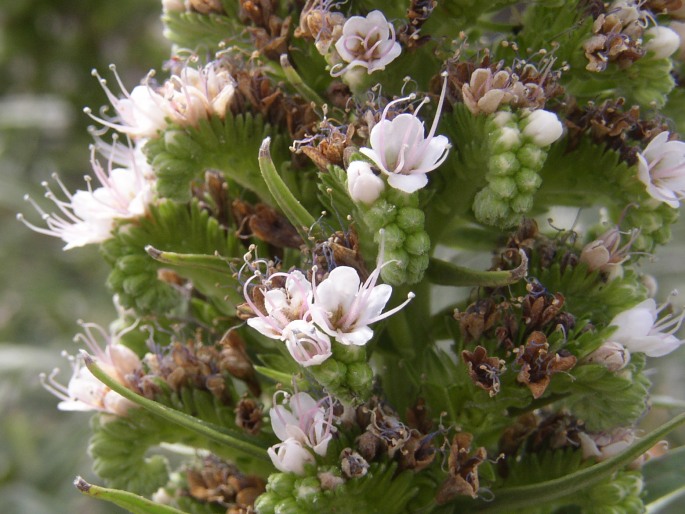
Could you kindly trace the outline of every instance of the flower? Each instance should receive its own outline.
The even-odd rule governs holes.
[[[631,352],[637,353],[641,352],[651,357],[659,357],[667,354],[678,348],[683,343],[674,334],[680,327],[684,317],[683,313],[676,317],[668,315],[657,321],[659,313],[665,306],[658,309],[654,300],[650,298],[632,308],[620,313],[613,318],[609,325],[617,327],[611,336],[611,340],[620,343]]]
[[[409,294],[407,300],[398,306],[384,313],[382,312],[392,293],[392,286],[385,284],[376,284],[383,266],[393,261],[382,264],[384,251],[382,244],[379,253],[379,264],[362,285],[357,270],[348,266],[338,266],[331,271],[327,278],[313,288],[313,302],[310,313],[315,324],[341,344],[363,346],[373,337],[373,332],[369,325],[386,318],[401,310],[414,297],[413,292]]]
[[[248,304],[256,316],[247,320],[248,325],[268,337],[274,339],[283,339],[283,331],[290,322],[304,319],[309,309],[309,304],[308,300],[312,292],[311,284],[301,272],[297,270],[289,273],[275,273],[270,276],[270,280],[280,277],[285,277],[285,287],[270,289],[263,293],[263,303],[266,314],[254,303],[248,290],[251,281],[260,275],[256,274],[245,282],[244,289],[244,296]]]
[[[680,48],[680,35],[674,30],[664,26],[656,26],[647,30],[644,35],[648,37],[644,47],[648,52],[652,52],[651,58],[660,59],[668,58]]]
[[[314,462],[314,457],[309,450],[313,450],[317,455],[325,456],[334,430],[332,423],[332,409],[327,410],[307,393],[301,392],[290,397],[289,409],[281,405],[277,405],[270,409],[269,413],[274,434],[283,442],[268,448],[268,453],[274,465],[281,471],[303,474],[305,463]]]
[[[40,378],[43,385],[47,390],[62,400],[58,405],[58,410],[69,411],[87,411],[94,410],[124,416],[135,404],[114,391],[100,381],[84,366],[81,359],[70,357],[73,370],[72,376],[66,388],[54,380],[60,369],[56,369],[48,376],[42,374]],[[141,368],[141,362],[137,355],[129,348],[118,342],[121,333],[110,336],[98,325],[90,323],[81,323],[85,333],[77,335],[75,340],[83,342],[93,354],[97,360],[100,367],[120,384],[127,387],[131,386],[130,377],[134,376]],[[96,331],[106,340],[104,351],[99,345],[95,335]]]
[[[347,169],[347,185],[350,198],[354,201],[366,204],[370,204],[376,201],[385,188],[385,184],[382,179],[373,173],[370,164],[363,161],[352,161]]]
[[[629,241],[625,245],[621,246],[621,233],[618,227],[612,227],[593,241],[585,245],[581,251],[579,259],[581,263],[586,264],[590,272],[597,270],[606,274],[607,280],[612,280],[623,275],[622,263],[628,259],[628,253],[639,232],[637,229],[631,232]]]
[[[563,126],[555,114],[551,112],[542,109],[538,109],[531,112],[523,120],[524,126],[522,134],[533,141],[536,146],[544,147],[549,145],[561,137],[563,133]]]
[[[606,367],[609,371],[614,372],[621,370],[630,362],[630,352],[620,343],[613,341],[606,341],[597,349],[584,358],[584,363],[598,364]]]
[[[301,365],[305,367],[320,364],[330,357],[332,353],[330,338],[319,330],[310,322],[302,320],[296,320],[289,323],[282,332],[282,337],[286,343],[286,347],[293,358]]]
[[[235,82],[230,74],[216,60],[199,69],[184,65],[180,72],[171,76],[161,87],[153,85],[151,79],[154,73],[150,72],[141,85],[137,86],[129,93],[116,72],[114,65],[110,67],[123,94],[123,98],[117,97],[109,88],[105,79],[101,78],[95,69],[92,73],[99,81],[116,112],[116,116],[109,118],[95,116],[89,108],[84,109],[85,113],[104,126],[116,130],[133,138],[149,138],[158,136],[171,122],[184,126],[196,126],[199,121],[213,116],[224,117],[235,92]]]
[[[669,141],[669,132],[665,131],[660,133],[650,142],[642,153],[638,153],[638,179],[646,185],[648,194],[653,198],[664,203],[673,208],[678,208],[680,200],[685,198],[685,143],[680,141]]]
[[[367,69],[368,74],[385,69],[387,65],[399,56],[401,52],[401,46],[396,40],[394,26],[386,20],[382,12],[378,10],[374,10],[365,17],[353,16],[346,21],[342,29],[342,34],[335,44],[335,48],[342,59],[349,64],[339,70],[332,70],[332,75],[338,76],[354,67],[363,67]]]
[[[428,135],[424,137],[425,130],[423,123],[417,116],[420,109],[429,99],[424,99],[414,114],[404,113],[398,115],[391,120],[386,119],[391,106],[413,98],[413,96],[402,98],[389,103],[384,109],[381,120],[371,129],[370,140],[371,148],[361,148],[360,152],[369,158],[384,174],[388,175],[388,183],[393,187],[407,193],[412,193],[424,187],[428,181],[426,174],[440,166],[447,158],[450,147],[449,141],[444,135],[434,136],[444,101],[446,89],[446,75],[434,120]]]
[[[59,208],[59,213],[45,213],[28,195],[24,198],[30,202],[39,213],[46,224],[47,228],[38,227],[25,220],[22,214],[18,214],[17,218],[34,231],[47,235],[60,238],[66,243],[64,250],[102,242],[110,238],[117,221],[141,217],[147,212],[147,206],[152,202],[154,181],[152,169],[141,156],[139,148],[118,146],[116,138],[113,145],[107,145],[101,142],[91,146],[91,166],[101,187],[92,190],[91,184],[92,178],[86,176],[87,190],[79,190],[72,195],[56,174],[52,176],[67,199],[60,199],[52,190],[47,183],[42,183],[46,190],[46,196]],[[110,152],[106,172],[95,156],[96,150],[102,151],[106,149]],[[118,163],[123,167],[113,167]]]

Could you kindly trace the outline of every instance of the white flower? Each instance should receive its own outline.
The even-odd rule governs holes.
[[[286,347],[294,360],[304,367],[320,364],[330,357],[332,353],[330,338],[319,330],[310,322],[302,320],[296,320],[289,323],[282,331],[282,337],[286,343]]]
[[[257,316],[247,320],[247,324],[267,337],[274,339],[283,339],[283,331],[290,322],[304,319],[309,309],[309,300],[312,290],[311,284],[301,272],[296,270],[290,273],[275,273],[269,278],[286,277],[284,288],[269,289],[263,293],[263,302],[266,313],[262,312],[259,307],[255,305],[248,291],[250,283],[257,275],[250,278],[244,285],[244,296],[249,306]]]
[[[647,30],[645,33],[647,40],[644,46],[647,51],[652,53],[652,58],[657,59],[661,59],[669,57],[680,48],[680,36],[676,31],[664,26],[656,26]]]
[[[524,136],[532,140],[538,147],[544,147],[549,145],[561,137],[563,133],[563,126],[555,114],[551,112],[542,109],[538,109],[531,112],[523,121],[525,125],[522,132]]]
[[[669,132],[660,132],[647,146],[643,152],[638,154],[638,179],[646,185],[648,194],[653,198],[665,203],[674,208],[678,208],[681,199],[685,198],[685,143],[680,141],[669,141]]]
[[[444,101],[446,89],[446,77],[434,120],[428,135],[424,137],[425,130],[423,123],[417,116],[420,108],[428,99],[424,100],[414,114],[402,113],[391,120],[387,119],[389,108],[395,104],[414,98],[411,96],[390,102],[383,111],[382,120],[371,129],[370,140],[371,148],[361,148],[360,152],[369,158],[384,174],[388,175],[388,183],[393,187],[407,193],[412,193],[424,187],[428,181],[426,174],[440,166],[447,158],[450,145],[449,141],[444,135],[434,136]]]
[[[135,218],[145,215],[148,205],[153,201],[153,172],[145,160],[141,159],[138,149],[117,145],[116,139],[114,145],[108,146],[103,144],[91,146],[91,165],[100,186],[95,189],[91,187],[91,177],[86,177],[88,189],[71,194],[55,174],[53,178],[66,199],[60,199],[52,190],[47,183],[42,183],[47,192],[45,196],[57,206],[60,212],[46,213],[29,197],[25,197],[39,213],[46,224],[47,228],[38,227],[25,220],[21,213],[16,217],[34,231],[62,239],[66,243],[64,250],[104,241],[109,239],[117,221]],[[95,151],[104,147],[110,151],[106,172],[95,156]],[[113,167],[115,163],[124,167]]]
[[[632,430],[624,428],[617,428],[610,432],[589,434],[582,432],[578,433],[580,440],[584,458],[594,457],[599,461],[603,461],[621,453],[631,446],[636,440],[635,434]]]
[[[394,26],[386,20],[382,12],[378,10],[374,10],[365,17],[353,16],[346,21],[343,27],[341,36],[335,44],[335,48],[342,59],[349,64],[340,70],[332,70],[333,76],[338,76],[354,67],[365,67],[368,74],[385,69],[387,65],[399,56],[401,52],[401,46],[396,40]]]
[[[212,62],[200,69],[184,66],[178,74],[174,74],[161,86],[152,85],[153,71],[145,78],[142,85],[137,86],[129,93],[121,81],[114,66],[109,66],[114,74],[119,87],[124,96],[119,98],[109,88],[105,79],[101,78],[94,69],[93,75],[97,77],[116,113],[115,117],[109,118],[95,116],[88,107],[83,111],[104,126],[116,130],[133,138],[149,138],[157,136],[167,127],[170,121],[185,126],[195,126],[201,120],[214,115],[224,118],[235,91],[235,82],[231,75],[217,62]]]
[[[618,328],[610,337],[611,341],[620,343],[631,352],[638,353],[644,353],[651,357],[659,357],[667,354],[678,348],[683,343],[674,334],[679,328],[683,320],[683,314],[676,317],[668,315],[657,321],[658,315],[664,307],[658,309],[654,300],[650,298],[632,308],[620,313],[614,317],[610,324]]]
[[[593,271],[598,270],[606,274],[606,278],[610,281],[623,275],[622,263],[626,261],[629,257],[629,251],[632,244],[640,232],[637,230],[632,231],[630,235],[630,239],[625,245],[621,246],[621,233],[618,227],[612,227],[593,241],[585,245],[580,254],[580,262],[586,264],[589,271]]]
[[[130,408],[136,405],[120,395],[98,380],[83,364],[81,359],[70,357],[73,370],[72,376],[66,387],[55,381],[55,377],[59,370],[55,369],[49,376],[41,375],[41,380],[45,388],[61,400],[58,406],[58,410],[69,411],[86,411],[95,410],[125,416]],[[96,359],[100,367],[110,376],[123,386],[130,387],[130,377],[141,369],[141,362],[137,355],[130,349],[116,340],[122,334],[109,336],[100,326],[89,323],[81,323],[85,333],[79,335],[74,339],[84,343]],[[106,342],[104,351],[98,344],[94,331],[97,331]]]
[[[334,430],[332,423],[332,411],[324,409],[322,405],[306,393],[300,392],[290,397],[289,409],[281,405],[277,405],[269,410],[272,427],[276,436],[283,442],[269,448],[268,453],[278,470],[300,474],[304,474],[304,465],[310,462],[314,462],[314,456],[310,453],[309,449],[313,450],[317,455],[325,456]]]
[[[373,173],[370,164],[363,161],[352,161],[347,169],[347,186],[350,197],[353,201],[366,204],[370,204],[376,201],[385,188],[385,184],[382,179]]]
[[[381,273],[383,257],[383,245],[379,252],[379,264],[362,285],[356,269],[346,266],[338,266],[329,273],[328,277],[313,289],[313,303],[310,313],[315,324],[341,344],[363,346],[373,337],[373,331],[368,325],[389,317],[404,307],[414,297],[413,292],[409,294],[407,300],[395,308],[382,313],[392,293],[392,286],[385,284],[375,285]]]

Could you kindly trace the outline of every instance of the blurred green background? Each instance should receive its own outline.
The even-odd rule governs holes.
[[[0,512],[4,514],[49,514],[122,512],[104,504],[83,498],[70,485],[76,473],[96,482],[86,453],[89,413],[65,413],[56,410],[57,400],[40,387],[37,374],[61,366],[63,383],[69,379],[69,365],[59,354],[63,350],[73,353],[78,349],[71,339],[78,331],[77,318],[107,325],[116,315],[105,286],[106,267],[93,247],[63,252],[61,241],[33,233],[14,219],[18,211],[38,223],[39,217],[22,197],[27,193],[40,201],[44,192],[39,184],[57,171],[71,190],[83,187],[83,175],[90,172],[87,127],[90,120],[82,112],[83,106],[91,106],[95,112],[107,99],[90,72],[94,67],[107,77],[109,63],[116,63],[125,83],[132,88],[152,67],[159,68],[168,56],[169,44],[161,37],[160,2],[152,0],[119,0],[115,2],[79,0],[3,0],[0,4],[0,210],[2,221],[0,236],[0,434]],[[657,276],[662,284],[661,300],[676,286],[684,290],[685,230],[682,223],[676,228],[674,245],[660,251],[657,261],[643,266]],[[671,358],[662,360],[654,370],[655,393],[685,399],[685,382],[682,371],[685,361],[683,348]],[[670,414],[661,409],[649,415],[644,426],[651,426]],[[685,442],[683,431],[673,436],[676,445]],[[675,301],[682,306],[684,297]]]
[[[71,340],[78,331],[77,318],[107,324],[117,315],[104,285],[107,270],[95,247],[63,252],[60,240],[33,233],[14,218],[19,211],[37,223],[40,218],[22,197],[27,193],[49,208],[40,184],[56,171],[72,191],[83,186],[83,175],[90,172],[88,145],[91,140],[86,130],[90,120],[81,110],[88,105],[96,112],[107,99],[90,72],[95,67],[105,76],[109,76],[108,64],[116,63],[126,84],[133,88],[151,67],[159,68],[169,55],[169,45],[162,37],[160,1],[149,0],[90,1],[86,0],[1,0],[0,7],[0,214],[2,221],[0,236],[0,413],[0,511],[4,514],[51,514],[123,512],[82,496],[70,485],[76,473],[95,481],[86,452],[90,414],[57,412],[57,400],[40,387],[38,373],[62,367],[62,383],[67,381],[71,372],[60,351],[76,352],[77,346]]]

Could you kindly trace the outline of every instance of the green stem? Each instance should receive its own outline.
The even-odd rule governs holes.
[[[500,271],[481,271],[459,266],[445,261],[434,258],[431,259],[427,272],[427,276],[430,282],[434,284],[447,286],[466,287],[480,286],[481,287],[499,287],[509,285],[517,282],[527,275],[528,263],[528,259],[522,251],[521,256],[522,262],[518,267],[512,270]]]
[[[106,373],[95,361],[90,355],[82,351],[84,361],[89,371],[104,384],[125,398],[155,414],[209,439],[233,448],[244,453],[262,460],[268,461],[269,459],[265,450],[267,445],[262,446],[255,444],[255,437],[248,438],[242,434],[211,424],[182,412],[167,407],[137,394],[119,383]]]
[[[602,462],[556,479],[531,485],[501,489],[496,492],[496,497],[492,502],[476,506],[475,512],[492,514],[507,513],[519,509],[542,505],[569,496],[606,478],[616,471],[624,467],[648,450],[671,431],[685,423],[685,413],[682,413],[650,433],[623,452]]]
[[[125,491],[114,489],[106,488],[90,484],[80,477],[75,478],[74,485],[80,492],[87,496],[98,499],[110,502],[123,508],[134,514],[184,514],[183,512],[170,506],[157,503],[135,494]]]
[[[674,512],[666,509],[683,503],[675,503],[678,502],[682,502],[685,497],[685,486],[683,486],[666,495],[646,505],[645,514],[654,514]]]
[[[272,160],[269,147],[271,139],[268,137],[264,139],[259,152],[259,164],[260,170],[269,190],[278,206],[296,229],[304,241],[309,241],[310,236],[310,232],[321,232],[317,228],[316,221],[295,197],[283,181],[279,175]]]

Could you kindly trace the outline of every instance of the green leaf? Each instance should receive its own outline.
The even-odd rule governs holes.
[[[162,17],[162,21],[165,27],[164,35],[168,40],[182,48],[191,50],[198,54],[202,51],[207,52],[215,52],[221,49],[221,44],[226,42],[230,39],[232,45],[240,45],[240,39],[230,36],[238,34],[244,30],[244,26],[240,23],[235,11],[232,16],[227,16],[215,14],[204,14],[192,12],[166,12]],[[247,49],[249,45],[245,42],[243,46]]]
[[[288,188],[283,181],[276,170],[269,149],[271,141],[267,136],[263,141],[259,151],[259,165],[263,179],[267,186],[277,205],[296,229],[304,241],[308,241],[310,236],[310,231],[321,237],[320,230],[316,224],[316,221],[302,205]]]
[[[681,447],[670,450],[659,458],[648,460],[642,469],[645,480],[645,503],[654,505],[653,509],[656,509],[659,504],[666,504],[668,499],[672,494],[676,497],[683,494],[682,488],[684,487],[685,473],[685,467],[683,463],[685,458],[685,447]]]
[[[217,220],[213,218],[194,201],[188,206],[166,200],[150,208],[150,213],[135,224],[122,225],[116,232],[113,238],[105,242],[101,248],[105,258],[113,267],[108,279],[108,286],[119,295],[122,305],[129,308],[133,307],[144,313],[156,313],[165,314],[173,309],[183,308],[183,298],[179,291],[158,278],[158,271],[165,266],[151,258],[144,249],[148,246],[174,253],[211,255],[237,255],[238,242],[234,235],[223,230]],[[179,264],[175,267],[180,275],[193,281],[194,285],[225,315],[234,316],[236,306],[244,300],[235,290],[235,281],[228,266],[224,262],[224,274],[220,273],[216,267],[212,269],[183,266]]]
[[[447,286],[468,287],[474,286],[487,287],[500,287],[516,283],[527,275],[528,267],[528,260],[525,253],[521,252],[522,262],[518,267],[512,270],[500,271],[481,271],[459,266],[445,261],[434,258],[430,259],[428,271],[428,279],[434,284]]]
[[[159,504],[140,496],[127,491],[106,488],[90,484],[78,476],[74,482],[75,487],[83,494],[90,497],[110,502],[123,508],[134,514],[184,514],[183,512],[170,506]]]

